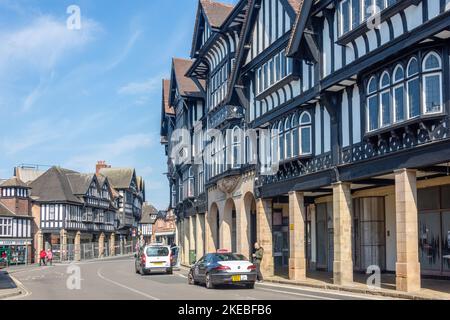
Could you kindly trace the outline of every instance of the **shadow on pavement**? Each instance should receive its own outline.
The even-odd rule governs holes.
[[[0,270],[0,290],[5,289],[13,289],[17,288],[16,284],[14,282],[6,271],[2,270]]]

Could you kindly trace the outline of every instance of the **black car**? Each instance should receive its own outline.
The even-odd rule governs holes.
[[[229,253],[212,253],[206,255],[200,259],[191,267],[188,278],[189,284],[193,285],[201,283],[201,284],[205,284],[208,289],[213,289],[216,285],[233,284],[245,285],[248,289],[253,289],[257,278],[256,266],[241,254]]]

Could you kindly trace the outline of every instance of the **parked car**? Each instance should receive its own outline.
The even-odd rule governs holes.
[[[212,289],[217,285],[236,285],[234,284],[244,285],[246,288],[253,289],[257,278],[256,266],[241,254],[232,253],[220,251],[220,252],[208,254],[197,261],[191,268],[188,277],[188,281],[190,285],[205,284],[208,289]]]
[[[135,267],[136,273],[140,273],[141,275],[145,275],[151,273],[164,273],[171,274],[173,273],[172,258],[171,250],[170,246],[162,245],[148,245],[141,248],[135,256]]]

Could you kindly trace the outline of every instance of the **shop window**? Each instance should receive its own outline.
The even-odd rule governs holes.
[[[440,193],[439,191],[439,187],[436,187],[432,188],[418,189],[418,210],[438,210],[440,205],[439,197]]]

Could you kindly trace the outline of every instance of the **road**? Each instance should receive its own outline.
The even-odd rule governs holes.
[[[72,290],[68,288],[67,283],[70,276],[67,265],[56,265],[52,267],[30,267],[18,270],[12,270],[11,274],[19,283],[23,290],[23,295],[13,299],[34,300],[359,300],[380,299],[380,297],[348,293],[333,292],[316,289],[266,283],[256,285],[254,290],[236,287],[209,290],[202,286],[191,286],[187,284],[187,270],[176,271],[173,275],[155,275],[141,276],[135,273],[133,258],[121,258],[119,259],[79,263],[75,265],[79,268],[81,288]],[[69,285],[77,283],[69,280]]]

